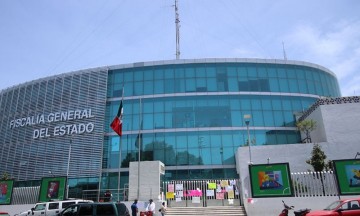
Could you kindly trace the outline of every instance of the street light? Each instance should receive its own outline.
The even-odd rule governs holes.
[[[250,162],[248,163],[252,164],[251,151],[251,143],[250,139],[249,126],[250,121],[251,117],[251,115],[250,114],[246,114],[245,116],[244,114],[245,125],[246,123],[247,129],[248,140],[249,150],[249,156]]]

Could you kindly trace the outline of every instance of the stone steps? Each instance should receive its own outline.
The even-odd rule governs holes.
[[[167,211],[166,216],[190,216],[194,215],[199,216],[220,215],[225,216],[246,216],[246,214],[245,210],[243,206],[213,206],[209,207],[179,207],[167,208]]]

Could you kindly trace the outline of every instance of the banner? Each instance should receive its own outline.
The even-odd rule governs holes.
[[[0,182],[0,205],[7,205],[11,204],[11,200],[13,191],[13,188],[14,180],[3,180],[1,181]]]
[[[64,200],[65,198],[65,194],[67,182],[67,177],[65,176],[61,176],[59,177],[46,177],[42,178],[39,195],[39,202],[47,202],[53,200]]]
[[[293,194],[290,174],[289,163],[278,163],[276,164],[267,164],[253,165],[249,165],[252,197],[279,197],[292,196]]]
[[[348,160],[335,160],[333,161],[337,183],[340,195],[356,195],[360,194],[360,160],[358,159],[350,159]]]

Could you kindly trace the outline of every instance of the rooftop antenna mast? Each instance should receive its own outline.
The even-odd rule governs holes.
[[[179,32],[180,26],[179,24],[180,22],[178,10],[178,0],[175,0],[175,16],[176,32],[176,58],[177,60],[180,59],[180,30]]]
[[[282,42],[283,48],[283,53],[285,62],[287,59],[287,58],[285,50],[284,42]]]

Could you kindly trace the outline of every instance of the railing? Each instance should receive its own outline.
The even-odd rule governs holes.
[[[39,196],[40,186],[37,186],[33,187],[22,187],[14,188],[13,191],[12,200],[11,204],[15,205],[18,204],[35,204],[38,200]]]
[[[241,205],[241,198],[239,189],[240,187],[240,183],[238,179],[229,179],[217,180],[211,179],[207,180],[175,180],[164,182],[165,195],[170,195],[165,197],[168,202],[168,206],[175,207],[185,207],[214,206]]]
[[[303,197],[324,196],[338,196],[337,187],[335,176],[332,171],[325,171],[323,172],[305,172],[291,173],[291,176],[294,194],[295,197]]]

